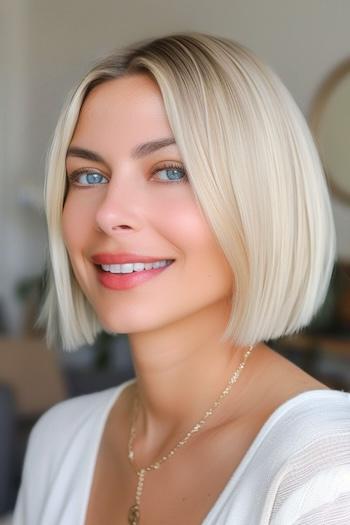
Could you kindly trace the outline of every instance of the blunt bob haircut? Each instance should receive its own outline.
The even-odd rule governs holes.
[[[143,40],[120,50],[95,65],[70,96],[60,116],[49,153],[44,193],[49,237],[48,276],[44,303],[37,324],[46,327],[46,339],[49,346],[62,345],[65,350],[73,350],[84,344],[92,344],[103,328],[74,276],[62,236],[61,220],[67,189],[65,158],[84,100],[96,86],[127,75],[146,74],[157,83],[162,95],[166,113],[196,199],[232,269],[232,307],[230,317],[221,340],[231,341],[238,345],[249,345],[297,332],[308,325],[325,300],[335,262],[336,242],[334,223],[326,179],[312,136],[303,116],[287,89],[273,71],[241,44],[226,38],[195,32],[183,32],[154,39]]]

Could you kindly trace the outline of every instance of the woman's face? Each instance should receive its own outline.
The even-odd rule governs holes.
[[[231,270],[195,199],[194,194],[185,172],[177,146],[172,141],[173,135],[169,125],[158,86],[146,75],[133,75],[107,82],[97,87],[90,93],[82,107],[77,125],[68,151],[66,164],[69,187],[63,211],[62,223],[64,240],[76,278],[104,328],[110,332],[125,333],[141,332],[159,328],[198,313],[204,309],[227,305],[232,286]],[[100,254],[116,255],[121,253],[137,254],[133,261],[144,262],[145,256],[156,261],[173,260],[171,265],[158,269],[123,266],[122,271],[137,270],[132,273],[114,274],[117,258],[107,258]],[[147,145],[165,139],[171,144]],[[127,255],[121,262],[127,263],[132,258]],[[108,265],[102,271],[100,264]]]

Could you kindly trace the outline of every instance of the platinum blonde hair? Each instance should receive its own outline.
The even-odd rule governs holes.
[[[44,190],[49,239],[49,274],[45,301],[37,324],[45,327],[49,347],[60,342],[66,350],[73,350],[86,343],[91,344],[103,328],[75,279],[62,237],[61,220],[66,192],[65,158],[84,100],[96,85],[131,74],[147,74],[157,83],[161,91],[168,119],[197,200],[231,267],[233,276],[232,311],[222,338],[240,345],[248,345],[294,333],[308,325],[325,300],[336,256],[336,238],[331,206],[325,177],[313,139],[303,116],[290,94],[274,72],[245,47],[229,39],[196,32],[186,32],[143,41],[127,47],[99,62],[85,77],[69,98],[60,116],[49,153],[47,175]]]

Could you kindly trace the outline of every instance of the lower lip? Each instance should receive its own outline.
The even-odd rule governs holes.
[[[155,277],[168,268],[173,264],[171,263],[166,266],[155,269],[147,270],[136,272],[121,274],[115,274],[108,272],[103,271],[100,267],[97,267],[97,273],[99,282],[105,287],[109,289],[116,290],[124,290],[132,288],[149,280]]]

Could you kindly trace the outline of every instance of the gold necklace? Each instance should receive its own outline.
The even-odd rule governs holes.
[[[230,392],[233,385],[238,379],[254,346],[255,345],[251,345],[244,355],[243,359],[234,373],[230,378],[227,385],[210,409],[206,411],[204,415],[200,421],[194,425],[192,429],[184,436],[169,453],[150,465],[143,468],[136,468],[134,461],[134,452],[132,447],[135,437],[135,428],[139,405],[138,396],[136,395],[134,400],[132,424],[131,425],[128,446],[128,457],[131,464],[136,472],[138,479],[135,499],[135,503],[129,508],[128,519],[129,525],[138,525],[140,521],[140,502],[143,489],[144,480],[146,472],[159,469],[162,463],[163,463],[173,456],[178,449],[185,445],[192,435],[200,430],[207,420],[221,404],[223,400]]]

